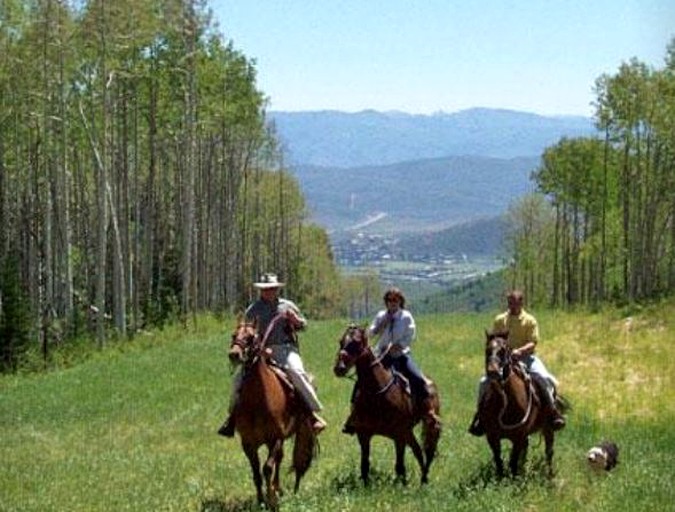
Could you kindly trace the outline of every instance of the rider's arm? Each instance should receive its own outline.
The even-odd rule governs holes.
[[[528,357],[535,352],[536,343],[532,342],[528,342],[519,348],[512,351],[512,357],[519,358]]]
[[[288,300],[284,300],[285,312],[284,312],[287,320],[294,330],[298,331],[302,330],[306,327],[307,323],[306,319],[301,313],[299,309],[296,304]]]
[[[373,337],[381,334],[387,325],[388,323],[388,317],[385,311],[381,311],[377,313],[370,326],[368,330],[369,337]]]

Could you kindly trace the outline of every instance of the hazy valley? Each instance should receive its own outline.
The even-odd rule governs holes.
[[[375,269],[383,281],[403,282],[422,298],[502,267],[505,261],[502,245],[503,215],[514,201],[533,190],[530,174],[538,167],[543,150],[564,137],[588,136],[595,133],[591,119],[578,117],[547,117],[504,110],[472,109],[451,114],[414,115],[397,112],[274,112],[270,114],[287,156],[290,170],[297,177],[307,200],[311,219],[326,228],[330,234],[337,263],[349,273]]]

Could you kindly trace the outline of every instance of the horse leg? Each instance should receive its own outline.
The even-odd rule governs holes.
[[[421,475],[421,483],[425,485],[428,481],[428,466],[425,462],[423,452],[412,430],[410,430],[406,439],[406,443],[411,449],[420,467]]]
[[[548,477],[551,478],[554,476],[553,464],[554,446],[554,434],[553,429],[547,428],[543,430],[543,434],[545,442],[545,448],[546,462],[548,470]]]
[[[405,456],[405,448],[406,444],[402,439],[397,439],[394,441],[395,445],[395,471],[397,478],[397,480],[404,484],[408,483],[406,477]]]
[[[279,478],[280,469],[284,454],[283,447],[283,440],[278,440],[275,449],[275,457],[272,482],[275,490],[279,496],[283,496],[283,490],[280,483],[280,476]]]
[[[365,486],[369,484],[369,474],[370,464],[369,460],[370,450],[370,444],[371,436],[370,434],[358,433],[358,437],[361,450],[361,478]]]
[[[281,457],[280,452],[282,448],[281,440],[277,440],[273,443],[268,443],[268,457],[263,467],[263,471],[266,487],[267,503],[274,511],[277,507],[278,464],[277,463]]]
[[[501,441],[499,437],[495,436],[488,436],[487,439],[493,455],[493,458],[496,469],[497,475],[501,479],[504,475],[504,468],[502,459],[501,454]]]
[[[262,477],[260,469],[260,461],[258,453],[258,448],[252,444],[243,444],[242,447],[249,461],[252,472],[253,479],[256,490],[256,496],[259,504],[264,504],[264,499],[262,489]]]
[[[513,477],[517,476],[525,461],[529,444],[528,437],[525,436],[524,438],[513,441],[513,445],[510,457],[509,464],[510,470]]]

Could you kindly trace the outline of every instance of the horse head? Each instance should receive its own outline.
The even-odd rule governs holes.
[[[368,347],[368,339],[366,329],[358,326],[354,324],[350,324],[340,338],[338,352],[333,370],[335,375],[339,377],[344,377],[359,357]]]
[[[242,364],[251,358],[251,352],[256,348],[258,336],[257,328],[254,322],[248,322],[243,320],[239,320],[237,326],[233,332],[231,338],[230,348],[228,354],[229,361],[234,364]]]
[[[497,332],[489,333],[486,331],[485,362],[485,372],[488,378],[492,379],[503,380],[507,378],[509,374],[512,360],[511,355],[511,349],[508,342],[508,333],[502,332]]]

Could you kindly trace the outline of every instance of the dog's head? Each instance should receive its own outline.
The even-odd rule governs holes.
[[[587,453],[587,460],[590,467],[595,470],[605,470],[607,463],[607,453],[600,447],[597,446],[590,449]]]
[[[590,467],[597,470],[610,470],[618,464],[618,448],[615,443],[608,441],[604,441],[598,445],[591,448],[587,453],[587,461]]]

